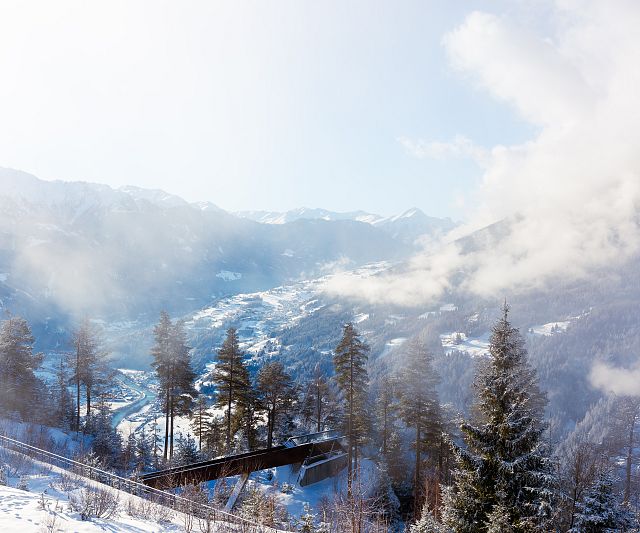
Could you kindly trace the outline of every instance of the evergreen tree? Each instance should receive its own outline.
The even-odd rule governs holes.
[[[107,353],[102,347],[102,335],[97,326],[85,318],[74,332],[72,340],[74,351],[70,356],[70,365],[73,370],[71,380],[76,386],[76,427],[80,427],[80,390],[84,385],[86,400],[86,417],[89,422],[91,415],[92,396],[98,388],[108,382],[111,372],[105,362]]]
[[[216,457],[222,454],[225,448],[224,433],[224,423],[223,418],[217,416],[213,416],[207,421],[204,434],[204,443],[206,452],[209,456]]]
[[[550,511],[551,488],[554,481],[542,436],[544,429],[542,419],[543,397],[538,388],[535,372],[529,366],[523,340],[518,330],[512,327],[508,319],[508,308],[505,303],[502,317],[493,328],[489,349],[491,357],[476,379],[478,421],[474,424],[463,424],[461,428],[467,448],[455,447],[456,468],[453,473],[454,487],[445,494],[444,521],[454,531],[462,533],[489,533],[492,522],[501,521],[509,524],[514,533],[545,531]]]
[[[400,414],[407,427],[411,428],[415,431],[414,446],[415,451],[414,474],[414,511],[418,511],[422,505],[423,480],[421,470],[423,452],[429,447],[433,450],[439,447],[441,430],[440,413],[437,391],[438,378],[433,368],[432,357],[419,340],[415,339],[408,342],[405,350],[404,367],[400,373],[399,381],[400,385]]]
[[[164,404],[165,429],[164,436],[164,460],[168,460],[169,442],[170,406],[173,366],[171,334],[173,325],[167,312],[163,310],[160,314],[160,319],[158,323],[154,328],[154,334],[155,342],[151,350],[151,354],[153,359],[152,365],[158,377],[160,394]]]
[[[91,426],[93,438],[92,445],[92,449],[94,453],[104,465],[110,467],[114,466],[122,455],[122,440],[120,435],[116,429],[112,427],[112,414],[106,399],[105,395],[100,395],[96,409],[97,413],[94,414]]]
[[[329,384],[326,378],[322,373],[319,364],[315,366],[313,378],[306,385],[300,412],[305,426],[312,431],[320,432],[332,428],[337,421],[336,412],[336,401],[334,393]]]
[[[246,399],[251,387],[248,371],[239,348],[238,336],[235,328],[229,328],[226,338],[218,353],[218,361],[212,374],[211,379],[217,389],[217,397],[216,406],[221,409],[225,409],[226,426],[225,441],[227,454],[231,451],[233,410],[235,405],[240,404]]]
[[[244,434],[247,450],[252,450],[256,448],[258,444],[258,434],[257,429],[263,407],[262,403],[257,391],[252,386],[249,381],[249,387],[240,397],[238,401],[238,408],[235,416],[236,420],[234,426]]]
[[[386,374],[380,379],[379,390],[376,400],[376,418],[378,422],[378,428],[380,439],[380,450],[384,458],[388,456],[390,438],[395,429],[399,408],[397,399],[398,393],[396,380]]]
[[[421,513],[420,519],[410,526],[409,533],[453,533],[447,527],[436,519],[428,505],[426,503]]]
[[[25,319],[18,317],[10,317],[0,325],[0,399],[0,407],[7,416],[18,416],[24,419],[29,419],[34,413],[39,392],[44,388],[41,381],[35,376],[34,371],[38,369],[42,362],[43,354],[33,354],[34,339],[29,326]]]
[[[198,449],[201,451],[208,424],[211,418],[211,414],[208,411],[208,405],[206,396],[200,393],[196,402],[191,418],[191,427],[195,435],[198,439]]]
[[[53,404],[55,409],[55,424],[62,428],[67,429],[72,427],[75,414],[75,405],[68,389],[68,385],[70,378],[65,363],[64,358],[61,358],[56,369],[55,381],[52,393]]]
[[[257,379],[257,387],[259,395],[263,405],[267,412],[267,449],[272,447],[274,432],[277,426],[279,419],[288,415],[297,397],[297,390],[292,381],[290,375],[285,372],[283,364],[279,362],[268,362],[260,369]]]
[[[174,460],[175,464],[181,466],[188,465],[199,462],[201,460],[201,456],[194,438],[189,435],[183,436],[185,435],[179,434],[177,441],[177,448]]]
[[[170,415],[171,419],[170,430],[171,437],[170,448],[170,456],[173,456],[173,434],[174,420],[175,416],[190,416],[194,399],[198,394],[194,387],[196,375],[192,368],[191,363],[190,352],[191,348],[187,344],[183,321],[177,321],[171,330],[171,354],[173,362],[172,367],[173,373],[171,377],[171,384],[169,389],[170,397]]]
[[[335,370],[335,378],[344,398],[344,413],[347,442],[347,469],[348,491],[351,495],[353,473],[357,468],[358,447],[364,440],[368,418],[366,406],[367,401],[368,383],[367,365],[369,348],[361,339],[353,324],[349,323],[343,327],[343,336],[335,350],[335,354],[333,359]]]
[[[146,471],[152,468],[154,464],[152,436],[147,436],[144,426],[136,437],[135,444],[136,470],[140,472]]]
[[[603,470],[586,493],[582,501],[577,504],[577,513],[574,527],[569,531],[573,533],[614,533],[635,530],[639,525],[633,514],[627,506],[620,503],[614,492],[614,480],[610,472]]]
[[[313,513],[310,505],[306,501],[303,506],[303,512],[300,516],[298,523],[297,531],[301,533],[316,533],[317,529],[315,524],[316,518],[316,514]]]
[[[159,382],[160,396],[164,404],[165,427],[164,446],[164,457],[165,461],[173,455],[173,429],[175,416],[189,414],[194,398],[197,394],[193,385],[196,376],[191,366],[190,355],[190,349],[187,345],[184,327],[181,322],[172,323],[166,311],[161,311],[159,323],[154,328],[155,343],[151,351],[153,358],[152,365],[157,374]]]

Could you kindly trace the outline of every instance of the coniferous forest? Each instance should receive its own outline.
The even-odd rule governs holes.
[[[0,533],[496,533],[640,533],[640,0],[481,0],[470,2],[367,0],[111,0],[0,0]]]

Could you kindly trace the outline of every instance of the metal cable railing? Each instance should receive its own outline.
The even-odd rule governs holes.
[[[0,446],[43,462],[49,465],[55,466],[129,494],[147,499],[157,504],[162,505],[181,512],[189,512],[201,519],[205,519],[214,524],[212,531],[227,531],[237,533],[267,533],[277,531],[274,529],[221,510],[210,505],[184,498],[178,495],[145,485],[134,480],[125,478],[112,473],[36,447],[0,434]]]

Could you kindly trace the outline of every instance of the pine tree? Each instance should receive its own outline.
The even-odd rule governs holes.
[[[53,401],[55,408],[55,424],[60,427],[66,429],[70,428],[73,422],[75,407],[70,392],[69,394],[68,385],[70,378],[66,367],[64,358],[61,358],[56,369],[55,381],[52,393]]]
[[[179,434],[177,441],[177,448],[174,460],[175,464],[179,466],[189,465],[201,461],[201,456],[194,438],[189,435],[183,436],[185,435]]]
[[[535,372],[529,366],[523,340],[518,330],[512,327],[508,320],[508,308],[505,303],[502,317],[494,327],[489,345],[490,359],[479,373],[476,382],[478,397],[476,407],[478,421],[474,424],[463,424],[461,428],[467,448],[455,447],[456,468],[453,473],[454,487],[445,493],[444,522],[454,531],[462,533],[489,533],[492,521],[503,520],[516,533],[545,531],[550,509],[551,488],[554,481],[543,438],[544,425],[542,421],[543,397],[538,388]]]
[[[261,401],[267,412],[267,449],[272,447],[274,432],[277,426],[279,419],[288,415],[297,397],[297,390],[293,383],[290,375],[285,372],[283,364],[279,362],[268,362],[260,369],[257,379],[257,388]]]
[[[386,459],[389,449],[389,442],[391,435],[395,429],[396,422],[399,410],[397,398],[398,394],[397,387],[398,387],[397,380],[385,374],[380,380],[379,389],[376,400],[376,418],[378,422],[378,429],[380,437],[380,451]]]
[[[209,456],[216,457],[222,454],[225,448],[224,433],[224,423],[223,418],[217,416],[213,416],[207,421],[204,434],[204,439],[205,451]]]
[[[93,420],[91,426],[93,436],[92,449],[95,454],[101,461],[105,465],[109,467],[115,465],[118,459],[122,454],[122,440],[120,435],[112,425],[112,414],[106,399],[106,395],[100,395],[96,409],[97,413],[93,415]]]
[[[336,401],[334,393],[329,384],[326,378],[322,373],[319,365],[316,365],[312,379],[306,385],[300,411],[304,424],[312,431],[320,432],[329,429],[337,422],[336,411]]]
[[[165,430],[164,435],[164,460],[168,460],[169,442],[170,408],[172,373],[173,375],[173,361],[171,347],[171,334],[173,325],[167,312],[163,310],[160,314],[160,319],[158,323],[154,328],[154,333],[155,343],[151,350],[151,354],[153,358],[152,365],[157,374],[159,383],[160,395],[164,403]]]
[[[630,509],[619,501],[614,492],[614,479],[610,471],[604,470],[599,475],[585,495],[582,502],[578,502],[575,524],[569,533],[614,533],[635,530],[639,525]]]
[[[191,427],[195,435],[198,439],[198,449],[201,451],[208,424],[211,418],[211,415],[208,411],[208,405],[206,396],[200,393],[196,402],[191,418]]]
[[[369,347],[361,339],[353,324],[349,323],[343,327],[343,337],[336,348],[333,360],[335,369],[335,378],[344,398],[344,412],[347,443],[347,469],[348,492],[351,494],[353,474],[357,467],[358,447],[364,440],[368,418],[366,406],[367,401],[368,381],[367,366]]]
[[[303,512],[300,516],[298,523],[297,531],[301,533],[316,533],[317,531],[315,523],[316,519],[316,514],[313,513],[310,505],[305,501],[303,508]]]
[[[170,456],[173,456],[173,434],[174,420],[175,416],[190,416],[194,399],[198,394],[194,387],[196,375],[191,366],[190,352],[191,348],[187,345],[186,334],[183,322],[177,321],[171,330],[171,355],[173,359],[170,392],[170,415],[171,419],[170,428],[171,437],[170,450]]]
[[[433,358],[419,340],[415,339],[408,342],[405,349],[404,367],[400,373],[400,414],[407,427],[411,428],[415,431],[414,446],[415,453],[414,472],[414,508],[417,512],[422,507],[422,496],[423,482],[421,468],[423,457],[423,452],[430,446],[432,450],[438,448],[441,433],[440,412],[437,391],[438,378],[433,368]]]
[[[43,354],[33,354],[34,337],[26,320],[20,317],[10,317],[0,325],[0,384],[0,408],[8,415],[13,416],[17,415],[23,419],[29,419],[33,414],[36,408],[35,401],[43,388],[42,383],[34,374],[41,364],[43,359]]]
[[[225,440],[227,453],[231,452],[233,409],[236,404],[242,403],[251,387],[248,371],[239,348],[238,336],[235,328],[229,328],[226,338],[218,353],[218,361],[210,378],[213,382],[217,389],[217,397],[216,406],[221,409],[225,409],[226,427]]]
[[[153,450],[152,452],[153,446],[152,437],[147,436],[144,426],[136,437],[135,444],[136,470],[140,472],[146,471],[153,467],[154,463]]]
[[[409,533],[451,533],[451,531],[443,524],[436,519],[428,505],[426,503],[421,513],[420,519],[410,526]]]
[[[90,421],[92,396],[100,386],[104,385],[109,379],[111,373],[105,361],[107,353],[102,347],[102,335],[97,326],[85,318],[73,333],[73,341],[74,352],[70,356],[70,365],[73,370],[71,379],[76,386],[76,426],[80,427],[80,389],[84,385],[86,400],[86,419]]]
[[[257,430],[263,409],[262,402],[258,395],[258,391],[251,385],[251,381],[249,381],[249,386],[239,398],[238,401],[234,427],[238,429],[244,434],[246,445],[246,449],[250,451],[256,448],[258,444],[258,434]]]
[[[196,376],[191,366],[190,355],[190,349],[187,345],[184,327],[180,321],[174,325],[166,311],[161,311],[159,322],[154,329],[155,342],[151,352],[153,359],[152,365],[158,377],[161,397],[164,403],[165,430],[164,443],[164,457],[165,461],[173,455],[173,429],[175,416],[189,414],[194,398],[197,394],[193,385]]]

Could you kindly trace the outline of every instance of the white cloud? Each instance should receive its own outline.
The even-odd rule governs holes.
[[[495,147],[483,154],[484,171],[479,203],[466,230],[512,216],[510,230],[480,253],[456,254],[452,249],[413,261],[419,266],[397,279],[393,276],[373,282],[360,280],[342,288],[348,294],[374,295],[381,301],[424,304],[449,286],[452,275],[463,268],[466,274],[463,288],[484,295],[539,286],[554,278],[580,278],[596,268],[623,261],[638,251],[640,240],[638,209],[640,202],[640,104],[636,95],[640,82],[640,5],[636,2],[575,0],[555,3],[549,18],[549,32],[534,31],[524,19],[477,12],[471,13],[462,24],[444,37],[443,42],[453,67],[497,99],[511,105],[518,114],[539,128],[534,137],[520,145]],[[463,136],[451,143],[403,143],[418,155],[429,156],[468,154],[474,145]],[[419,289],[424,285],[435,290]],[[374,288],[363,286],[375,282]]]
[[[398,140],[411,155],[420,158],[444,159],[453,158],[471,158],[479,164],[482,164],[486,159],[487,154],[486,150],[474,144],[471,140],[464,136],[459,135],[449,142],[418,140],[413,140],[402,136]]]
[[[596,363],[592,368],[590,375],[590,380],[592,385],[606,393],[612,393],[623,396],[640,396],[640,367],[633,369],[627,369],[611,367],[602,363]]]

